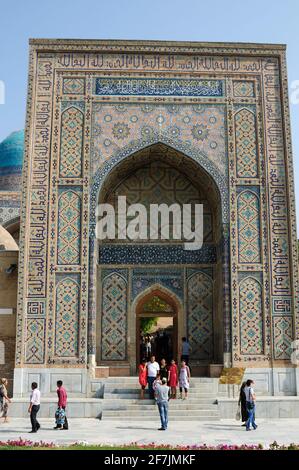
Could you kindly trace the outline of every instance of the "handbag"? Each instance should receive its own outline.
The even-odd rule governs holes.
[[[63,425],[65,421],[65,410],[62,408],[58,408],[55,413],[56,422],[58,426],[63,426]]]
[[[241,417],[241,411],[239,405],[236,413],[235,418],[237,421],[240,421]]]

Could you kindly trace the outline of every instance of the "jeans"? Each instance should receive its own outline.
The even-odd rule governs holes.
[[[149,395],[150,399],[154,399],[153,381],[154,382],[155,381],[155,377],[149,377],[147,378],[149,390]]]
[[[40,424],[38,422],[36,418],[38,412],[40,408],[40,405],[32,405],[32,407],[30,415],[31,423],[32,427],[32,431],[36,431],[40,428]]]
[[[168,421],[168,402],[166,401],[157,402],[160,415],[161,422],[161,426],[163,429],[167,429]]]
[[[248,418],[246,422],[246,429],[250,429],[250,425],[251,426],[255,429],[256,429],[255,416],[255,404],[250,402],[246,402],[246,406],[248,415]]]

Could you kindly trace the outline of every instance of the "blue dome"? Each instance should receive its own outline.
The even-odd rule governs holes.
[[[21,180],[23,159],[24,143],[24,130],[13,132],[4,140],[0,143],[0,191],[8,191],[19,192],[21,189]]]
[[[19,130],[21,131],[16,131],[11,133],[7,138],[0,143],[0,169],[6,167],[18,167],[21,169],[23,161],[24,141],[24,130]]]

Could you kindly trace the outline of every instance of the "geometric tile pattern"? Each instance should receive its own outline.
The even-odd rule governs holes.
[[[33,301],[33,300],[27,302],[27,314],[30,315],[45,315],[46,311],[45,301]]]
[[[292,350],[291,344],[294,339],[292,335],[293,321],[291,316],[275,316],[273,318],[274,340],[274,355],[275,359],[289,359],[291,354]]]
[[[244,190],[239,194],[237,203],[238,211],[238,241],[239,263],[259,263],[261,254],[260,253],[260,220],[259,197],[249,190]]]
[[[154,140],[158,142],[166,142],[170,139],[177,143],[184,143],[190,152],[194,150],[203,154],[218,168],[223,176],[227,173],[226,157],[225,118],[225,107],[221,104],[212,104],[208,103],[191,105],[192,104],[159,104],[153,103],[149,104],[129,103],[120,104],[104,103],[94,103],[92,109],[92,146],[93,174],[98,170],[99,166],[129,144],[139,140],[143,141],[145,147],[147,142]]]
[[[113,273],[103,279],[102,288],[102,301],[101,324],[101,360],[126,360],[127,326],[127,283],[124,278],[117,273]]]
[[[78,355],[79,318],[80,288],[78,275],[74,278],[68,277],[66,276],[58,282],[56,289],[56,316],[55,323],[56,327],[55,336],[55,355],[59,357],[74,357]]]
[[[216,246],[212,243],[206,244],[199,250],[185,250],[183,245],[169,244],[123,244],[103,243],[99,252],[98,263],[104,265],[111,265],[120,264],[129,265],[134,264],[139,265],[158,264],[209,264],[217,262]]]
[[[236,144],[237,166],[237,177],[244,178],[253,178],[258,176],[257,150],[255,117],[253,113],[247,109],[243,108],[235,114],[235,132]]]
[[[187,283],[187,329],[188,339],[192,348],[191,353],[191,357],[196,360],[205,359],[212,359],[213,355],[213,282],[211,278],[204,273],[198,272],[190,277]]]
[[[59,197],[58,210],[58,244],[57,242],[58,250],[58,264],[63,265],[76,265],[80,264],[81,230],[81,196],[73,190],[64,190]]]
[[[45,348],[44,340],[45,330],[44,332],[45,323],[44,319],[33,318],[27,320],[27,335],[25,345],[25,362],[31,364],[42,364],[44,361],[44,346]]]
[[[85,79],[83,78],[64,78],[63,81],[63,94],[84,94],[85,92]]]
[[[62,113],[61,126],[61,139],[60,162],[60,167],[59,169],[60,177],[80,177],[82,170],[82,158],[83,136],[84,115],[77,107],[70,107]]]
[[[254,86],[254,82],[250,81],[233,81],[233,91],[234,97],[254,97],[255,95]]]
[[[249,355],[256,355],[263,354],[263,314],[262,293],[262,289],[260,283],[252,277],[247,277],[240,282],[239,287],[239,301],[240,323],[240,334],[241,354]]]
[[[117,220],[117,197],[122,195],[126,196],[127,205],[136,204],[143,204],[150,214],[150,204],[166,204],[170,205],[176,203],[182,207],[183,204],[203,204],[203,231],[204,241],[213,241],[212,214],[212,210],[204,192],[197,186],[183,173],[174,168],[174,167],[159,160],[152,162],[133,172],[113,188],[105,202],[112,204],[115,208],[116,222]],[[170,240],[173,240],[173,218],[169,222],[169,230]],[[157,242],[161,243],[161,228],[160,226]],[[194,223],[194,213],[192,210],[191,221],[192,227]],[[150,234],[150,220],[148,219],[147,233]],[[182,219],[180,229],[182,228],[183,221]],[[155,242],[154,238],[151,243]]]
[[[149,267],[145,268],[136,268],[132,269],[131,300],[135,299],[137,295],[138,295],[155,284],[159,284],[179,297],[181,301],[183,301],[184,293],[184,284],[182,276],[183,274],[183,269],[178,267],[176,269],[170,268],[153,268]]]

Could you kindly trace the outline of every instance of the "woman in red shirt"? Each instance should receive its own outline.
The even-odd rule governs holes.
[[[143,399],[144,399],[144,391],[146,387],[147,383],[147,363],[146,359],[143,359],[141,364],[139,366],[139,382],[141,386],[141,393],[140,398]]]
[[[170,398],[176,399],[177,388],[178,384],[178,369],[174,359],[172,359],[171,362],[171,364],[168,369],[168,384],[171,389]]]

